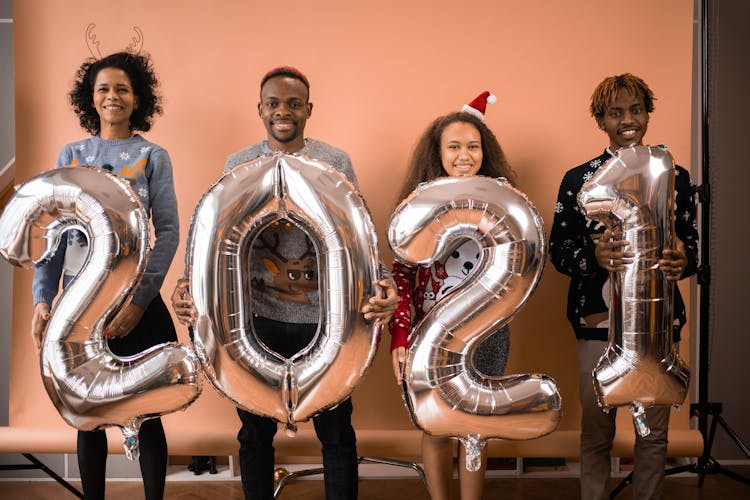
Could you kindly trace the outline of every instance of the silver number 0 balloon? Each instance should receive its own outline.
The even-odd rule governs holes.
[[[674,283],[667,280],[657,264],[663,248],[672,248],[675,239],[674,218],[675,173],[673,159],[665,146],[634,146],[618,150],[583,186],[578,196],[579,205],[588,218],[602,222],[630,244],[628,249],[636,253],[633,261],[624,272],[611,273],[609,345],[593,372],[595,388],[601,405],[606,408],[630,405],[638,432],[643,435],[650,433],[644,415],[644,407],[656,405],[680,405],[685,398],[689,379],[689,372],[672,342],[672,332]]]
[[[419,186],[397,209],[390,219],[388,232],[389,244],[397,258],[406,263],[427,265],[439,258],[459,240],[468,237],[477,240],[483,252],[475,272],[436,304],[414,328],[414,340],[408,352],[404,373],[404,398],[414,423],[430,435],[459,437],[466,450],[466,469],[477,470],[480,465],[480,452],[488,438],[531,439],[552,432],[559,422],[561,398],[555,381],[548,376],[535,374],[487,377],[478,372],[471,361],[476,347],[489,335],[508,324],[532,293],[541,275],[545,261],[546,247],[542,219],[526,197],[503,179],[498,180],[477,176],[465,177],[446,177]]]
[[[37,176],[19,186],[0,217],[0,254],[13,265],[28,268],[51,257],[59,244],[64,244],[64,231],[74,228],[83,231],[89,239],[89,254],[80,272],[65,289],[52,310],[40,355],[42,378],[49,397],[66,422],[83,431],[114,425],[122,429],[126,454],[131,460],[138,457],[138,430],[143,420],[188,407],[198,396],[201,390],[197,378],[198,361],[191,349],[184,345],[162,344],[135,356],[120,358],[112,354],[107,347],[103,334],[107,325],[130,296],[144,271],[148,254],[149,229],[146,213],[130,186],[113,175],[95,167],[76,166],[56,169]]]
[[[362,378],[376,351],[379,328],[366,323],[360,310],[374,293],[372,282],[378,278],[379,260],[375,230],[364,202],[344,176],[325,164],[299,156],[278,154],[264,157],[236,167],[221,177],[207,192],[199,203],[193,216],[186,259],[187,277],[198,314],[195,330],[194,345],[209,379],[220,393],[248,411],[286,423],[288,432],[295,432],[296,424],[344,400]],[[317,341],[287,360],[267,349],[251,330],[252,298],[250,287],[249,254],[255,239],[271,222],[286,218],[301,227],[315,244],[318,261],[321,317]]]

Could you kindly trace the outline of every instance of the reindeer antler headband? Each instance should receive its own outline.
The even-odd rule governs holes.
[[[85,30],[85,35],[86,45],[94,59],[101,59],[103,56],[100,49],[100,43],[94,30],[96,25],[94,23],[90,23]],[[140,53],[144,44],[144,39],[142,30],[137,26],[133,26],[134,35],[131,36],[130,43],[125,47],[125,51],[133,53]]]

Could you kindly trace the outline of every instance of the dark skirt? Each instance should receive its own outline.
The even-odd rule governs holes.
[[[477,348],[473,357],[473,363],[476,369],[481,373],[487,376],[502,376],[504,373],[508,358],[510,345],[510,333],[508,327],[505,327],[486,338]]]

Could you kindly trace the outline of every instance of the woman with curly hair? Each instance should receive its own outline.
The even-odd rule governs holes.
[[[171,162],[167,150],[146,140],[135,131],[150,131],[153,116],[162,112],[157,79],[148,55],[119,52],[97,60],[87,60],[79,68],[74,86],[69,95],[74,112],[78,115],[82,128],[92,135],[88,138],[65,145],[58,156],[56,166],[91,165],[107,169],[130,183],[152,220],[155,238],[145,272],[130,301],[123,306],[105,333],[110,351],[119,356],[133,355],[162,342],[176,341],[176,330],[159,291],[179,242],[179,225]],[[32,337],[39,350],[50,313],[50,305],[58,293],[61,274],[65,287],[81,268],[88,254],[88,240],[75,229],[67,232],[67,243],[60,245],[53,259],[35,272],[32,288],[35,306],[32,321]],[[139,432],[140,454],[139,458],[146,499],[163,499],[168,453],[164,430],[160,418],[144,421]],[[84,495],[87,500],[104,498],[107,449],[107,439],[103,430],[78,432],[77,450]]]
[[[482,120],[485,101],[491,94],[484,92],[462,111],[437,118],[422,135],[416,146],[399,200],[404,199],[421,183],[431,181],[444,176],[458,176],[481,175],[494,178],[504,177],[512,183],[514,175],[495,136]],[[441,260],[428,266],[410,266],[397,261],[393,263],[392,274],[397,285],[399,304],[389,324],[393,367],[397,382],[401,383],[406,352],[412,327],[429,311],[447,290],[469,275],[466,271],[476,267],[481,253],[477,241],[468,239],[462,241]],[[453,451],[455,447],[451,438],[431,436],[425,433],[422,438],[422,456],[431,500],[449,499],[453,474]],[[509,330],[502,328],[484,340],[474,353],[473,362],[477,370],[488,376],[500,376],[504,372],[510,344]],[[460,498],[464,500],[481,499],[486,461],[486,452],[482,452],[482,464],[479,470],[470,473],[463,465],[459,465]],[[465,463],[463,446],[459,446],[459,464]]]

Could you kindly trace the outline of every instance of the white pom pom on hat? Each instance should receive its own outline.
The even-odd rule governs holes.
[[[494,104],[496,101],[496,96],[488,91],[484,91],[469,103],[462,106],[461,111],[471,114],[484,121],[484,115],[487,104]]]

